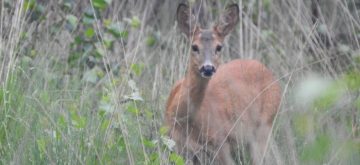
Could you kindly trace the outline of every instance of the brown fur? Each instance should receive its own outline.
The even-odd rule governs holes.
[[[253,60],[234,60],[218,67],[219,63],[219,56],[212,60],[218,68],[215,74],[209,79],[201,77],[198,71],[199,65],[201,61],[196,55],[192,54],[190,58],[190,62],[187,74],[184,79],[177,82],[171,92],[167,102],[165,115],[166,125],[170,128],[169,135],[176,143],[176,151],[187,159],[187,163],[198,164],[236,164],[231,153],[236,151],[236,146],[243,143],[249,146],[253,164],[260,164],[271,130],[274,115],[277,113],[280,101],[280,87],[273,77],[271,72],[264,65],[257,61]],[[195,34],[193,42],[201,46],[201,31],[206,31],[199,29],[199,34]],[[213,43],[222,43],[221,37],[215,29],[214,32]]]

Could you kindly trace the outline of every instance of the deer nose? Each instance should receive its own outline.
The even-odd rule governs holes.
[[[216,71],[215,67],[214,66],[210,64],[205,64],[207,65],[203,65],[200,69],[200,72],[203,77],[208,78],[212,76]]]

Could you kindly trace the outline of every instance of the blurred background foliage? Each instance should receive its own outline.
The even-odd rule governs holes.
[[[85,1],[69,0],[1,0],[0,5],[0,63],[0,164],[185,164],[184,160],[172,151],[175,143],[166,136],[166,128],[162,126],[165,103],[172,85],[186,73],[189,46],[184,36],[177,30],[175,16],[177,6],[182,0],[169,1],[163,0],[89,0]],[[258,59],[267,65],[279,79],[283,88],[283,98],[280,112],[278,113],[267,155],[273,159],[269,164],[357,164],[360,160],[360,100],[359,96],[360,88],[360,0],[256,0],[222,1],[210,0],[204,1],[190,0],[189,2],[203,27],[210,27],[218,18],[225,6],[231,3],[238,3],[241,7],[241,22],[226,42],[223,58],[225,62],[236,58],[249,59]]]

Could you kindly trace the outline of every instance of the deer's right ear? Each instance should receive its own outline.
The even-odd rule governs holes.
[[[220,18],[220,22],[214,27],[223,38],[231,32],[235,27],[239,21],[239,7],[237,4],[234,4],[227,6],[225,11]]]
[[[177,9],[177,19],[178,25],[181,31],[187,35],[189,37],[193,35],[193,33],[195,33],[198,28],[195,24],[196,24],[195,17],[195,16],[190,13],[190,8],[185,4],[179,4],[178,8]]]

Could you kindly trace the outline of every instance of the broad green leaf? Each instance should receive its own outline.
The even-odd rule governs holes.
[[[68,14],[66,17],[67,22],[68,22],[71,27],[72,30],[76,28],[78,24],[78,18],[75,16],[71,14]]]
[[[144,67],[144,65],[143,64],[139,64],[133,63],[135,64],[131,64],[131,69],[136,76],[140,76]]]
[[[67,127],[67,121],[66,121],[64,116],[62,115],[61,114],[58,118],[57,124],[59,124],[57,125],[61,127],[59,128],[63,128],[63,129]]]
[[[145,139],[143,141],[144,146],[146,146],[148,148],[154,148],[156,146],[153,141]]]
[[[71,4],[73,3],[68,2],[64,2],[63,6],[68,9],[71,9],[73,5]]]
[[[169,157],[170,161],[176,165],[184,165],[185,163],[184,159],[179,155],[178,155],[175,153],[171,153]]]
[[[36,5],[36,1],[34,0],[24,0],[23,7],[24,11],[26,11],[34,9],[34,8]]]
[[[72,124],[77,128],[85,128],[86,126],[86,119],[78,114],[76,111],[72,111],[70,112],[71,116]]]
[[[92,38],[94,36],[95,32],[93,28],[88,28],[85,32],[85,36],[88,38]]]
[[[100,43],[96,43],[95,45],[96,49],[95,50],[97,57],[102,57],[106,56],[106,49],[104,49],[104,45],[103,47],[102,43],[98,42]]]
[[[160,135],[164,136],[165,135],[166,135],[169,129],[167,126],[163,126],[161,127],[160,127],[159,131]]]
[[[127,111],[131,112],[132,114],[137,116],[138,114],[139,116],[139,111],[137,107],[136,108],[133,104],[129,104],[131,105],[127,106]]]
[[[320,163],[325,162],[325,160],[331,146],[331,139],[326,135],[321,135],[317,137],[313,143],[306,144],[300,156],[301,160],[308,162]]]
[[[133,18],[132,16],[131,22],[132,23],[130,23],[133,28],[139,28],[141,24],[141,23],[140,19],[136,16],[134,16]]]
[[[108,24],[110,25],[106,26],[108,30],[108,32],[114,36],[116,38],[127,38],[128,36],[128,32],[125,27],[125,25],[121,22],[118,22],[114,23],[109,23],[111,24],[107,23]]]
[[[149,46],[154,46],[156,42],[156,40],[154,36],[151,35],[147,37],[146,40],[146,45]]]
[[[150,165],[157,165],[161,164],[159,157],[159,154],[157,153],[152,153],[149,157],[150,161]]]
[[[67,61],[70,66],[76,66],[78,63],[79,58],[80,60],[81,54],[80,52],[79,52],[71,52],[69,56]]]
[[[105,19],[104,18],[103,23],[105,27],[109,27],[112,23],[112,20],[110,19]]]
[[[106,131],[109,127],[111,122],[109,122],[111,121],[107,119],[103,119],[103,121],[101,123],[101,129],[102,131]]]
[[[90,25],[94,23],[95,21],[96,20],[92,17],[84,16],[82,20],[82,22],[86,25]]]
[[[103,43],[104,41],[104,46],[108,49],[112,49],[113,47],[114,40],[109,38],[104,38]]]
[[[37,53],[38,52],[34,49],[33,48],[30,52],[30,56],[33,58],[36,57]]]
[[[102,10],[106,8],[108,4],[106,1],[107,0],[92,0],[92,1],[94,8]]]

